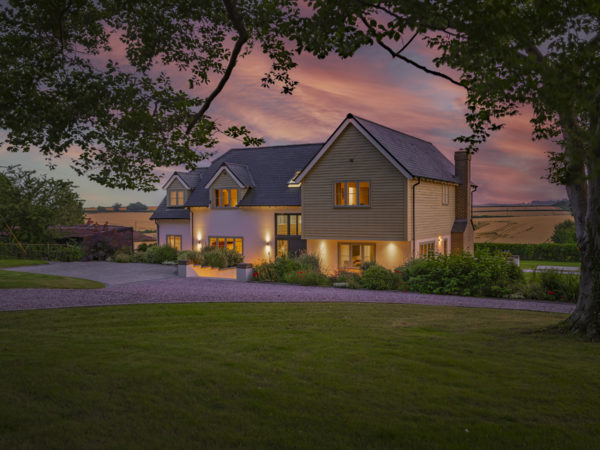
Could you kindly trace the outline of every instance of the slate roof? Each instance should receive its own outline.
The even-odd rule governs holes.
[[[203,187],[211,179],[224,163],[240,178],[246,177],[243,182],[253,186],[239,202],[238,206],[301,206],[301,200],[300,189],[289,187],[288,183],[294,176],[297,170],[301,170],[318,152],[323,144],[313,144],[293,145],[253,148],[232,149],[214,161],[202,178],[188,199],[186,206],[209,206],[209,190]]]
[[[455,176],[454,165],[431,143],[353,115],[349,113],[348,118],[353,118],[402,166],[414,177],[420,177],[456,183],[460,182]]]
[[[220,167],[227,167],[233,174],[242,184],[245,187],[255,187],[254,180],[249,170],[247,165],[240,164],[228,162],[223,162]]]
[[[165,196],[157,208],[151,216],[149,220],[164,219],[189,219],[189,210],[181,207],[173,208],[167,207],[167,200]]]

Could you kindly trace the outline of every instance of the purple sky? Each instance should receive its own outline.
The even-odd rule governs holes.
[[[291,73],[300,84],[292,96],[280,94],[278,88],[264,89],[260,87],[260,77],[268,70],[269,60],[258,53],[239,62],[229,83],[208,112],[222,126],[246,124],[257,136],[265,137],[267,145],[318,142],[324,142],[349,112],[431,142],[453,162],[452,153],[460,147],[451,139],[468,131],[463,118],[465,96],[462,89],[442,79],[428,75],[399,61],[393,60],[381,49],[374,47],[361,49],[353,59],[343,60],[333,57],[321,61],[306,54],[298,58],[299,66]],[[473,182],[479,185],[474,203],[517,203],[535,200],[567,198],[563,187],[552,185],[543,179],[547,165],[546,152],[559,149],[552,142],[532,142],[528,113],[525,109],[522,115],[506,120],[506,128],[494,134],[473,158]],[[49,173],[54,177],[71,179],[78,185],[78,189],[87,206],[108,205],[118,202],[125,204],[138,201],[155,206],[163,196],[162,192],[145,193],[107,189],[77,175],[70,169],[68,160],[58,161],[59,169],[48,171],[41,156],[33,151],[27,154],[12,154],[0,149],[0,165],[20,163],[27,168]],[[223,137],[217,152],[240,146],[239,142]],[[172,70],[170,75],[176,80],[181,80],[180,89],[188,89],[185,75]],[[427,61],[422,48],[416,47],[412,55],[423,63]]]

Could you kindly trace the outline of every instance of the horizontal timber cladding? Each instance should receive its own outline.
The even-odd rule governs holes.
[[[167,188],[167,201],[170,206],[170,192],[173,190],[183,190],[184,194],[184,200],[183,198],[184,204],[187,200],[190,192],[187,189],[179,180],[175,178]]]
[[[215,205],[214,191],[217,189],[224,189],[231,188],[238,189],[238,194],[237,199],[238,203],[240,202],[246,193],[247,189],[241,189],[234,179],[224,170],[215,180],[210,187],[210,195],[211,205]]]
[[[348,126],[302,181],[301,193],[302,197],[303,231],[303,238],[308,239],[392,240],[399,241],[407,241],[406,178],[353,126]],[[369,207],[334,207],[334,192],[335,182],[369,181],[371,190]]]
[[[417,240],[449,235],[455,220],[455,195],[456,189],[455,185],[422,179],[420,184],[415,187],[415,239]],[[412,221],[412,186],[417,182],[411,179],[408,183],[408,209],[410,219],[408,229],[409,235],[409,239],[412,239],[412,230],[410,221]],[[449,192],[449,200],[448,204],[443,204],[443,186],[448,186]]]

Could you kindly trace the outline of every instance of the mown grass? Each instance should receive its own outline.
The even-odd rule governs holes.
[[[16,267],[23,266],[40,265],[44,264],[48,264],[48,262],[43,260],[16,259],[0,259],[0,268]]]
[[[600,353],[597,346],[569,336],[538,331],[565,318],[559,314],[407,305],[327,304],[190,304],[186,305],[154,305],[1,313],[0,323],[0,448],[487,448],[596,448],[600,435],[597,418],[600,409]]]
[[[0,289],[29,288],[42,288],[65,289],[96,289],[106,287],[103,283],[96,281],[78,278],[51,275],[3,270],[0,273]]]
[[[580,262],[568,262],[546,261],[520,260],[520,267],[523,269],[536,269],[538,265],[551,266],[575,267],[580,267]]]

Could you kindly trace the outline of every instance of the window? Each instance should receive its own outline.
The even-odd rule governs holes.
[[[166,235],[167,245],[171,247],[176,249],[177,251],[181,251],[182,247],[181,242],[181,235]]]
[[[346,182],[335,182],[335,194],[334,204],[338,207],[370,207],[370,182],[366,181],[350,181]]]
[[[449,185],[442,185],[442,204],[445,205],[449,205],[450,193]]]
[[[223,249],[234,250],[239,253],[243,255],[243,238],[239,237],[208,237],[209,246]]]
[[[435,241],[430,241],[426,242],[423,242],[419,244],[419,255],[420,257],[433,256],[435,253]]]
[[[343,269],[359,269],[363,263],[375,261],[375,244],[363,244],[359,243],[355,244],[345,243],[341,243],[339,246],[339,267]]]
[[[238,189],[214,189],[214,207],[221,208],[225,208],[236,207],[238,202]]]
[[[174,190],[169,190],[169,206],[183,206],[184,202],[184,190],[178,190],[172,189]]]
[[[289,247],[289,243],[287,239],[283,239],[285,240],[276,240],[276,257],[281,257],[286,256],[288,255]]]
[[[302,223],[301,214],[275,214],[276,222],[276,235],[281,236],[300,236],[302,232]]]

